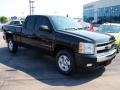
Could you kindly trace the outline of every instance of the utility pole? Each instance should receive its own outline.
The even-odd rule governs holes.
[[[35,9],[34,5],[35,1],[31,0],[29,0],[29,5],[30,11],[30,15],[33,15],[34,13],[34,7]]]

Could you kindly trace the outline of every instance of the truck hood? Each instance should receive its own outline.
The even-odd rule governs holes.
[[[81,37],[84,38],[92,40],[96,43],[106,43],[112,41],[114,41],[115,40],[113,36],[111,35],[106,34],[102,33],[96,32],[85,30],[63,30],[65,31],[61,31],[67,34],[75,36],[81,38]]]

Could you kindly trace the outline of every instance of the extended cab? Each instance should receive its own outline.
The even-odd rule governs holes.
[[[82,28],[79,24],[69,17],[59,16],[54,16],[36,15],[32,15],[27,17],[23,25],[24,26],[9,26],[9,28],[4,27],[3,30],[4,34],[4,38],[7,42],[8,44],[8,48],[10,52],[14,53],[17,51],[18,47],[18,46],[27,47],[27,48],[39,50],[40,52],[51,55],[56,57],[56,64],[59,71],[65,74],[69,74],[76,70],[76,67],[80,69],[95,69],[102,66],[105,66],[111,63],[111,61],[115,58],[116,54],[115,44],[114,46],[115,39],[113,36],[96,32],[94,32],[80,29]]]

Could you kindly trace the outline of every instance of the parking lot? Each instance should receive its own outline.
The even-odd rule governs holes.
[[[78,72],[75,74],[71,76],[65,76],[61,74],[56,70],[55,63],[51,57],[43,55],[37,52],[23,48],[19,48],[19,51],[14,55],[9,53],[7,49],[7,46],[5,42],[2,37],[2,33],[0,31],[0,90],[120,90],[120,54],[118,54],[111,64],[106,67],[106,69],[104,69],[98,70],[92,73],[84,73]]]

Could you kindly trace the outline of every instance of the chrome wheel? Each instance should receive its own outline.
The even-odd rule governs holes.
[[[9,50],[12,51],[13,49],[13,42],[10,40],[8,44]]]
[[[8,44],[7,42],[8,48],[8,50],[12,53],[16,53],[18,49],[18,45],[12,38],[8,38]]]
[[[61,55],[60,57],[59,55],[58,62],[59,68],[63,71],[68,71],[70,68],[70,62],[69,58],[65,55]]]

